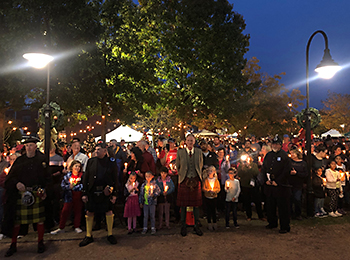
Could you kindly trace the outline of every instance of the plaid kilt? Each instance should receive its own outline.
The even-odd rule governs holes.
[[[21,199],[23,192],[19,192],[20,194],[19,198],[17,200],[15,225],[22,224],[30,224],[44,222],[45,220],[45,209],[43,201],[38,197],[37,192],[33,192],[34,197],[36,202],[32,205],[27,207],[23,205]]]
[[[198,176],[197,178],[196,176],[198,184],[194,189],[195,190],[191,190],[186,184],[187,176],[184,181],[178,185],[177,204],[177,206],[182,207],[186,207],[190,206],[194,207],[198,207],[202,205],[202,195],[201,182]]]

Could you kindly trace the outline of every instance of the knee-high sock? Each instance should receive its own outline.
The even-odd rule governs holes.
[[[14,226],[12,233],[12,241],[10,241],[14,244],[18,243],[17,242],[17,237],[19,233],[20,229],[20,225],[16,226]]]
[[[42,241],[43,240],[45,228],[44,227],[44,223],[38,223],[37,226],[38,238],[38,242]]]
[[[181,222],[183,226],[186,226],[186,214],[187,210],[186,207],[181,207]]]
[[[199,221],[199,208],[197,207],[193,207],[193,212],[194,216],[195,226],[197,226]]]
[[[114,214],[110,215],[106,215],[106,220],[107,228],[108,236],[112,235],[113,233],[112,234],[113,224],[113,220]]]
[[[92,230],[93,226],[94,216],[90,216],[86,215],[85,218],[86,216],[86,235],[87,237],[91,237],[92,235]]]

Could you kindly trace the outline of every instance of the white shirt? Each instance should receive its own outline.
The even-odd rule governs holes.
[[[75,156],[72,154],[67,160],[67,166],[68,168],[66,169],[69,169],[70,165],[73,160],[75,160],[79,161],[82,165],[82,171],[85,172],[87,164],[87,162],[89,158],[84,154],[80,152]]]

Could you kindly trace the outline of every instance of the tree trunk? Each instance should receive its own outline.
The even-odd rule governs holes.
[[[106,108],[105,110],[106,104],[104,97],[102,100],[101,109],[101,139],[104,141],[106,141],[107,124],[107,118],[105,114],[106,114]]]
[[[185,140],[185,129],[181,123],[180,134],[180,140]]]

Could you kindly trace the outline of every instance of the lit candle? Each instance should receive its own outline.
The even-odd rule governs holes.
[[[159,149],[157,147],[156,152],[158,158],[159,156]]]
[[[134,181],[132,185],[133,185],[134,188],[135,186],[135,182]]]
[[[73,180],[74,182],[73,178],[70,178],[69,180],[70,184],[73,184]]]
[[[169,166],[172,171],[173,167],[173,166],[170,162]]]
[[[151,185],[150,188],[150,193],[153,194],[153,185]]]
[[[8,167],[4,169],[5,174],[7,175],[9,173],[10,167]]]
[[[327,181],[327,179],[326,178],[322,178],[323,182],[323,185],[326,185]]]
[[[226,188],[229,189],[230,183],[229,181],[226,181]]]
[[[212,182],[210,183],[211,191],[213,191],[214,187],[214,182]]]
[[[125,169],[127,169],[128,163],[126,161],[124,164]]]
[[[260,162],[262,162],[262,157],[260,155],[258,158],[259,163]]]
[[[346,150],[343,150],[343,154],[346,154]]]
[[[170,163],[172,160],[172,156],[169,157]]]
[[[89,154],[88,152],[88,156],[90,159],[92,155],[91,151]]]
[[[65,170],[67,167],[67,162],[65,162],[63,164]]]
[[[226,161],[229,161],[229,155],[226,155]]]
[[[168,188],[167,184],[166,186],[165,184],[164,191],[167,192]]]

